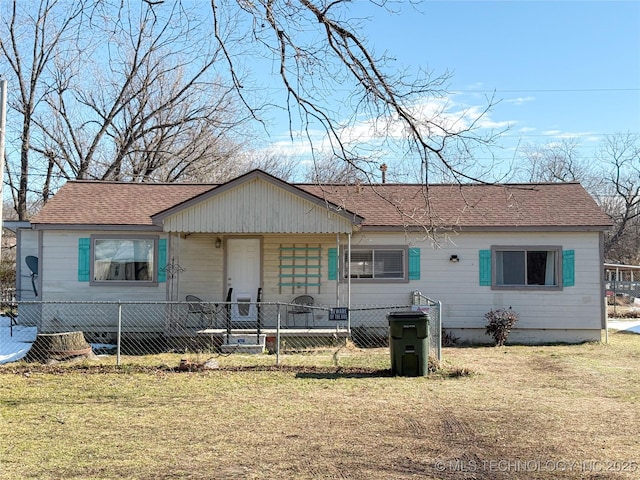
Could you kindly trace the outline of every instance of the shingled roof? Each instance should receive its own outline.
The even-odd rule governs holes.
[[[166,184],[81,181],[71,181],[66,183],[44,207],[31,220],[31,224],[76,225],[153,226],[151,216],[161,211],[174,206],[208,191],[218,186],[209,184]]]
[[[369,230],[432,226],[445,228],[482,229],[522,228],[526,229],[558,227],[562,229],[607,229],[612,223],[579,183],[566,183],[491,185],[446,185],[386,184],[375,185],[326,185],[292,184],[296,187],[364,218],[360,228]],[[153,227],[152,216],[211,191],[219,186],[211,184],[166,184],[71,181],[64,185],[30,222],[35,225],[64,226],[126,226]]]
[[[520,184],[498,185],[476,184],[443,184],[433,185],[387,184],[345,187],[340,185],[328,186],[301,185],[300,188],[326,199],[364,217],[363,228],[425,226],[468,228],[535,228],[544,227],[583,228],[589,227],[608,228],[612,222],[579,183],[546,183],[542,184]]]

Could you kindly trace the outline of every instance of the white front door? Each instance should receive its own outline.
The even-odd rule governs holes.
[[[261,278],[261,268],[260,239],[227,239],[227,289],[232,288],[231,300],[233,304],[231,308],[231,320],[235,322],[250,321],[256,322],[257,318],[256,302]]]

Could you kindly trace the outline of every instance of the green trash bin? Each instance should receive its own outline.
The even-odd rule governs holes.
[[[429,326],[427,313],[419,312],[393,312],[388,314],[391,366],[393,374],[400,376],[426,376],[428,372],[429,344]]]

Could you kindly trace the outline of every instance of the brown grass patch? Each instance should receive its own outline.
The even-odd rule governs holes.
[[[406,378],[390,376],[388,350],[381,349],[378,355],[354,349],[336,366],[333,358],[310,355],[285,357],[281,367],[273,366],[273,358],[231,356],[219,359],[219,370],[178,371],[180,357],[146,358],[144,363],[129,363],[122,368],[92,363],[48,366],[17,364],[0,367],[0,434],[4,441],[0,451],[0,479],[343,479],[385,479],[638,478],[639,468],[640,336],[611,334],[611,344],[446,348],[439,368],[430,377]],[[206,358],[191,358],[192,363],[204,362]]]

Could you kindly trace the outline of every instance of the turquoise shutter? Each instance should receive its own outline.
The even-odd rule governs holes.
[[[86,282],[90,281],[90,238],[79,238],[78,245],[78,282]]]
[[[408,271],[409,280],[420,280],[421,273],[420,268],[420,248],[408,248],[409,273]]]
[[[564,250],[563,253],[562,263],[563,267],[563,287],[575,286],[575,250]]]
[[[167,239],[158,239],[158,282],[166,282],[166,277],[167,255]]]
[[[479,286],[491,286],[492,275],[491,272],[491,250],[479,250]]]
[[[328,248],[328,280],[337,280],[338,274],[337,275],[338,269],[338,265],[337,248]]]

